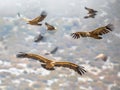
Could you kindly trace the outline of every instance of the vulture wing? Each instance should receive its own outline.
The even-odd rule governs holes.
[[[113,30],[113,25],[112,24],[108,24],[108,25],[101,27],[98,28],[90,32],[90,34],[97,35],[102,35],[108,33]]]
[[[55,62],[54,65],[59,67],[61,67],[59,66],[68,68],[72,69],[77,72],[81,75],[83,75],[86,71],[84,68],[84,67],[76,65],[76,64],[69,62]]]
[[[71,34],[72,38],[77,39],[81,37],[89,37],[89,32],[76,32]]]
[[[44,63],[51,62],[52,62],[52,61],[45,58],[39,55],[34,54],[30,54],[21,52],[18,54],[17,53],[17,57],[22,58],[29,58],[37,60]]]

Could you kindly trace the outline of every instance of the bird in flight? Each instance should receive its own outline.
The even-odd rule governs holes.
[[[100,60],[107,61],[108,57],[108,56],[102,53],[100,54],[98,54],[94,59],[96,60]]]
[[[33,25],[37,25],[41,26],[42,24],[38,22],[41,22],[46,18],[47,14],[45,11],[42,11],[40,16],[37,17],[33,19],[29,19],[24,17],[22,17],[23,20],[27,22],[27,24]],[[19,18],[20,16],[20,14],[18,13]]]
[[[34,38],[34,42],[38,42],[44,38],[40,33],[39,35]]]
[[[45,24],[47,28],[47,30],[53,31],[51,30],[56,30],[56,28],[55,27],[51,25],[46,22],[45,23]]]
[[[44,55],[55,54],[58,49],[58,47],[55,47],[53,50],[48,53],[44,53],[46,54]]]
[[[46,58],[42,56],[36,54],[28,53],[21,52],[15,56],[19,57],[17,58],[29,58],[37,60],[43,63],[44,64],[41,64],[42,67],[48,70],[55,70],[55,67],[61,67],[59,66],[64,67],[72,69],[77,72],[81,75],[82,75],[87,71],[83,68],[85,67],[79,66],[76,64],[69,62],[57,62]]]
[[[95,39],[102,39],[101,35],[109,33],[111,31],[113,31],[113,27],[114,29],[113,24],[108,24],[108,25],[101,27],[98,28],[92,31],[88,32],[76,32],[71,34],[72,38],[77,39],[81,37],[91,37]]]
[[[99,12],[95,10],[90,8],[85,7],[85,8],[88,12],[88,14],[90,15],[83,17],[87,19],[88,18],[96,18],[94,17],[98,14],[95,13]]]

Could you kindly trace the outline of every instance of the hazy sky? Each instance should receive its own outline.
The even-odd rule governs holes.
[[[102,6],[103,6],[103,7],[108,5],[108,3],[114,3],[118,0],[98,0],[96,3],[96,0],[0,0],[0,15],[3,16],[11,16],[11,15],[13,16],[18,12],[24,13],[26,15],[35,13],[37,16],[40,11],[41,13],[41,10],[45,10],[50,14],[61,16],[63,15],[64,17],[64,15],[75,16],[73,15],[79,16],[80,13],[83,12],[85,6],[91,7],[93,8],[97,8],[97,9]]]

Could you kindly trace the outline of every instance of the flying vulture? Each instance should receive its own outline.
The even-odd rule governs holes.
[[[75,39],[77,39],[81,37],[91,37],[95,39],[102,39],[101,35],[109,33],[111,31],[113,31],[113,27],[114,29],[113,24],[108,24],[108,25],[101,27],[98,28],[92,31],[88,32],[76,32],[71,34],[71,36]]]
[[[82,75],[87,71],[83,68],[85,67],[79,66],[76,64],[69,62],[63,62],[65,61],[61,62],[57,62],[46,58],[42,56],[36,54],[28,53],[20,52],[22,53],[17,54],[16,56],[20,58],[29,58],[37,60],[43,63],[44,64],[41,64],[42,67],[48,70],[55,70],[55,67],[61,67],[59,66],[68,68],[72,69],[77,72],[81,75]]]
[[[42,24],[38,22],[41,22],[46,18],[47,14],[45,11],[42,11],[40,16],[37,17],[33,19],[32,20],[24,17],[22,17],[23,20],[27,22],[27,24],[33,25],[37,25],[41,26]],[[17,15],[20,17],[20,14]]]
[[[47,28],[47,30],[53,31],[51,30],[56,30],[56,28],[55,27],[51,25],[46,22],[45,23],[45,24]]]
[[[87,19],[88,18],[96,18],[94,17],[98,14],[95,13],[99,12],[95,10],[90,8],[85,7],[85,8],[88,12],[88,14],[90,15],[83,17]]]
[[[95,10],[90,8],[85,7],[85,8],[88,12],[88,14],[91,14],[99,12]]]
[[[54,54],[55,54],[58,49],[58,47],[55,47],[52,51],[45,53],[45,55]]]

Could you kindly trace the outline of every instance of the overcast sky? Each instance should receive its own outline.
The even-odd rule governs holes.
[[[30,14],[34,14],[39,15],[37,14],[41,12],[41,10],[45,10],[51,15],[55,15],[62,16],[66,15],[71,16],[78,16],[84,11],[84,7],[87,6],[89,7],[98,9],[98,7],[99,9],[102,5],[103,7],[108,5],[108,3],[114,3],[120,0],[97,0],[97,3],[96,0],[0,0],[0,16],[14,16],[17,12],[24,13],[26,15]]]

